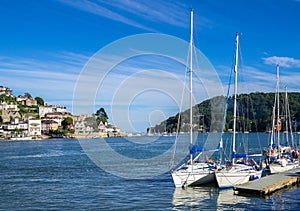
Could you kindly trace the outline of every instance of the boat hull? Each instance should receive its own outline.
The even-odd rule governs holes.
[[[299,168],[299,164],[297,163],[292,163],[284,165],[283,165],[279,163],[271,163],[273,164],[269,164],[270,173],[272,174],[284,172],[295,168]]]
[[[215,181],[215,173],[213,169],[209,166],[208,165],[204,166],[192,165],[190,165],[184,168],[180,168],[171,172],[172,177],[175,187],[194,186],[200,185],[213,182]]]
[[[261,177],[262,171],[258,171],[254,169],[249,169],[249,167],[235,166],[232,169],[228,170],[224,169],[217,171],[216,170],[215,176],[216,174],[216,178],[219,188],[230,188],[235,186],[236,185],[243,184],[251,180],[258,179],[262,178]]]
[[[9,139],[11,140],[33,140],[33,137],[29,136],[27,137],[13,137]]]

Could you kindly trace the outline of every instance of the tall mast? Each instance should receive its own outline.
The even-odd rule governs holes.
[[[192,117],[193,119],[192,101],[193,94],[192,91],[193,86],[192,85],[193,65],[192,67],[192,65],[193,59],[192,61],[193,43],[193,9],[191,9],[190,20],[190,49],[189,47],[190,53],[190,69],[189,73],[190,93],[190,97],[189,95],[190,101],[190,144],[192,144],[192,140],[193,126],[193,122]],[[193,157],[191,153],[190,155],[190,163],[194,162],[193,161]]]
[[[279,124],[281,124],[280,121],[281,121],[280,119],[280,115],[279,100],[279,65],[277,64],[276,68],[277,72],[276,81],[276,87],[277,103],[277,143],[279,147],[280,143],[280,131],[281,127],[279,127]]]
[[[286,142],[289,143],[289,135],[288,130],[289,132],[289,126],[290,122],[288,110],[288,101],[287,90],[287,86],[285,86],[285,117],[284,115],[285,121],[285,126],[286,138]]]
[[[234,71],[235,73],[234,90],[234,103],[233,126],[233,138],[232,151],[234,155],[236,151],[235,149],[236,133],[236,128],[237,110],[237,87],[238,65],[238,60],[239,36],[237,32],[236,34],[236,44],[235,61]],[[233,155],[232,159],[232,163],[234,163],[235,159]]]

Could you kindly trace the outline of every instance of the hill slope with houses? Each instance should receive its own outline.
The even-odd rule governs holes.
[[[49,105],[40,97],[33,98],[29,93],[24,93],[24,95],[14,96],[12,91],[9,87],[0,86],[0,138],[5,140],[10,139],[20,140],[25,139],[31,139],[52,138],[50,137],[61,138],[65,137],[74,138],[103,137],[112,136],[118,136],[125,135],[118,128],[108,123],[108,117],[104,109],[100,108],[93,116],[83,115],[76,116],[67,111],[66,106],[56,105]]]

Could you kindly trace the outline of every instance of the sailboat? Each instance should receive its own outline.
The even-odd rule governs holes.
[[[192,63],[193,41],[193,10],[191,10],[190,21],[191,26],[190,37],[190,43],[189,52],[190,50],[189,57],[190,55],[189,61],[190,65],[189,66],[189,81],[190,85],[189,89],[190,97],[189,95],[190,101],[190,114],[189,112],[190,118],[189,127],[190,131],[189,132],[189,136],[191,147],[190,157],[188,161],[177,168],[171,171],[172,178],[174,183],[176,187],[192,186],[199,185],[212,182],[215,180],[214,169],[214,163],[210,162],[199,162],[197,161],[200,155],[193,157],[194,153],[199,150],[202,151],[203,149],[197,146],[192,146],[193,126],[193,121],[192,96],[193,86],[192,88],[193,67]]]
[[[267,170],[269,170],[272,174],[286,171],[295,168],[299,166],[298,156],[298,152],[296,150],[292,150],[289,141],[289,134],[293,144],[293,135],[292,131],[290,114],[289,107],[287,91],[287,87],[285,87],[285,100],[284,111],[285,115],[280,115],[280,110],[279,87],[279,64],[276,67],[276,88],[274,104],[273,109],[273,116],[272,127],[269,151],[265,152],[266,158]],[[280,132],[282,129],[282,123],[281,125],[282,116],[285,121],[285,129],[284,134],[286,135],[285,139],[285,143],[282,143],[283,141],[280,136]],[[277,109],[277,117],[275,113]],[[276,120],[276,125],[274,124]]]
[[[236,32],[236,43],[235,60],[234,73],[235,71],[234,90],[234,103],[233,126],[232,150],[232,160],[227,162],[225,167],[218,168],[215,173],[216,178],[219,188],[228,188],[233,187],[236,185],[245,183],[253,179],[258,179],[261,177],[262,171],[257,164],[253,159],[249,160],[250,155],[240,154],[236,154],[236,148],[235,150],[236,140],[236,131],[237,109],[237,85],[238,79],[237,81],[238,71],[238,63],[239,41],[239,36]],[[236,159],[241,157],[245,158],[244,162],[236,161]],[[220,143],[220,150],[222,150],[222,143]]]

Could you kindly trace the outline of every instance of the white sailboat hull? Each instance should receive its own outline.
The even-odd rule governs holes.
[[[215,176],[214,171],[210,166],[204,163],[198,164],[200,163],[196,163],[196,164],[184,166],[178,169],[171,172],[171,173],[175,187],[194,186],[212,182],[215,180]]]
[[[9,139],[11,140],[33,140],[33,137],[29,136],[25,136],[27,137],[13,137]]]
[[[235,164],[232,168],[228,170],[224,169],[215,172],[217,182],[220,189],[221,188],[228,188],[233,187],[236,185],[243,184],[251,180],[258,179],[262,178],[261,177],[262,171],[258,171],[253,168],[250,166],[245,165],[241,165]]]
[[[296,168],[300,168],[299,167],[298,161],[297,161],[293,163],[289,163],[285,164],[283,161],[283,163],[278,162],[269,164],[269,167],[271,174],[283,172]]]

